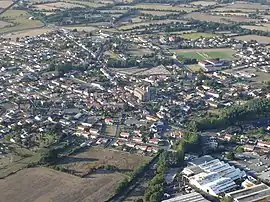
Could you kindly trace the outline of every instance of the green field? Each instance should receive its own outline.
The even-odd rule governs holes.
[[[0,16],[0,17],[6,21],[13,24],[13,26],[8,27],[0,28],[0,33],[12,32],[17,31],[29,29],[34,28],[42,27],[43,25],[43,23],[42,22],[38,20],[34,20],[30,19],[31,15],[29,15],[26,11],[18,10],[9,10]]]
[[[220,58],[221,59],[233,59],[233,52],[217,51],[204,51],[200,52],[198,49],[198,52],[180,52],[182,53],[177,52],[175,53],[179,56],[185,58],[193,59],[197,59],[198,61],[208,59]]]
[[[186,39],[197,39],[202,37],[203,38],[211,38],[219,35],[215,34],[209,33],[195,32],[193,32],[195,33],[190,33],[182,34],[182,36]]]

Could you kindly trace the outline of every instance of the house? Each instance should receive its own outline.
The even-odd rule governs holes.
[[[229,134],[225,134],[223,139],[227,141],[231,141],[233,135]]]
[[[253,145],[244,145],[244,151],[247,152],[253,152],[255,148],[255,146]]]
[[[179,138],[183,138],[184,136],[184,132],[182,131],[177,130],[179,131],[175,131],[171,133],[171,137],[179,139]]]
[[[161,140],[157,138],[151,138],[153,139],[149,139],[149,143],[152,144],[158,145],[158,144]]]
[[[99,135],[99,130],[97,129],[91,128],[89,132],[91,133],[89,134],[95,135]]]
[[[136,145],[135,148],[140,150],[145,151],[147,150],[147,146],[145,145]]]
[[[114,122],[112,118],[105,118],[104,120],[105,124],[109,125],[113,125],[113,121]]]
[[[142,143],[143,142],[142,139],[143,138],[133,137],[133,141],[137,143]]]
[[[121,132],[120,135],[120,137],[125,138],[129,138],[130,136],[130,134],[126,132]]]
[[[140,137],[142,137],[141,131],[139,130],[134,130],[133,133]]]
[[[137,145],[134,143],[129,142],[125,144],[127,145],[125,146],[133,148]]]
[[[257,144],[258,147],[265,148],[270,148],[270,142],[260,141],[258,141]]]

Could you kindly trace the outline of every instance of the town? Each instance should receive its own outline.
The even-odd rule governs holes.
[[[181,201],[261,202],[270,200],[270,66],[270,37],[266,43],[255,38],[241,38],[240,32],[244,26],[256,26],[242,23],[235,35],[225,32],[230,25],[205,23],[197,19],[183,22],[174,22],[177,13],[166,14],[167,18],[152,16],[150,8],[141,9],[140,19],[159,21],[168,19],[168,24],[159,23],[147,25],[133,22],[121,23],[122,15],[135,17],[137,7],[121,13],[128,6],[133,6],[137,4],[102,5],[102,9],[108,11],[114,7],[118,8],[118,18],[108,13],[82,6],[88,3],[94,6],[93,2],[82,1],[78,8],[58,9],[48,6],[53,3],[32,4],[26,1],[17,5],[16,10],[27,6],[36,20],[41,7],[46,14],[47,5],[54,13],[49,15],[39,14],[48,24],[49,29],[39,34],[14,36],[7,31],[0,35],[0,155],[1,201],[18,201],[29,192],[36,192],[47,201],[162,201],[166,202]],[[193,12],[208,15],[207,9],[216,9],[213,4],[201,7],[194,5],[184,6]],[[79,29],[78,24],[101,23],[94,30]],[[22,187],[19,194],[15,194],[18,181],[32,183],[31,187]],[[30,194],[25,200],[30,201],[37,200],[36,196]],[[190,13],[186,11],[182,13],[178,10],[185,20]],[[68,11],[72,13],[68,18],[60,14]],[[2,29],[16,28],[16,22],[14,26],[6,25]],[[3,16],[0,20],[0,34],[2,21],[9,19]],[[223,31],[220,35],[211,31],[216,29]],[[2,9],[4,14],[13,10]],[[46,188],[42,188],[43,183],[49,184]],[[164,5],[168,10],[170,5]],[[261,14],[258,8],[257,15]]]

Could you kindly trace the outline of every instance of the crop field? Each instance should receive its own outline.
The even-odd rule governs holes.
[[[179,56],[185,58],[196,59],[200,61],[201,60],[217,58],[224,59],[233,59],[233,58],[234,51],[231,49],[222,48],[224,49],[195,49],[183,50],[185,49],[177,50],[173,50],[173,52],[177,54]]]
[[[211,13],[213,15],[217,15],[229,17],[237,16],[238,17],[248,17],[249,13],[235,12],[215,12]]]
[[[124,176],[119,173],[97,173],[89,178],[81,178],[57,171],[41,167],[36,168],[31,168],[25,169],[0,181],[0,188],[1,192],[0,201],[18,202],[19,201],[38,201],[42,202],[57,201],[75,202],[86,201],[107,201],[115,192],[117,185],[123,180]]]
[[[10,23],[4,21],[0,21],[0,29],[8,26],[12,26],[14,24]]]
[[[183,37],[187,39],[197,39],[202,37],[205,38],[211,38],[219,35],[215,34],[209,33],[196,32],[192,32],[194,33],[188,33],[182,34]]]
[[[7,154],[3,155],[0,156],[0,178],[3,178],[24,168],[27,167],[28,164],[32,162],[38,162],[40,158],[41,157],[37,154],[30,151],[26,149],[19,148],[14,145],[9,148],[13,148],[13,151]]]
[[[90,26],[89,26],[61,26],[61,28],[68,29],[68,30],[72,30],[77,29],[77,31],[81,31],[90,32],[94,31],[98,28]]]
[[[228,24],[232,22],[257,22],[258,20],[240,16],[231,16],[229,17],[225,16],[213,15],[202,13],[196,12],[192,12],[194,13],[190,13],[186,15],[185,14],[185,18],[189,19],[193,19],[198,20],[212,22],[216,22]]]
[[[21,31],[9,33],[7,34],[5,34],[1,37],[6,38],[11,38],[11,40],[16,40],[17,37],[22,38],[22,37],[31,36],[35,36],[40,35],[51,31],[54,29],[46,28],[36,28],[38,29],[33,29]]]
[[[255,9],[261,10],[270,9],[270,6],[268,5],[263,5],[259,3],[233,3],[235,4],[231,4],[227,6],[227,8],[238,9],[248,9],[257,10]]]
[[[195,10],[195,8],[182,6],[174,6],[166,4],[160,4],[154,3],[150,4],[144,3],[140,3],[130,6],[118,6],[119,8],[126,9],[130,8],[143,9],[153,10],[170,11],[182,11],[191,12]]]
[[[96,8],[104,6],[108,4],[108,2],[104,1],[94,2],[90,1],[86,1],[80,0],[82,1],[78,0],[64,0],[62,1],[70,3],[83,6],[92,7]],[[100,3],[101,2],[103,3]]]
[[[44,4],[35,5],[35,7],[39,10],[45,10],[52,11],[60,9],[66,9],[78,7],[85,7],[83,6],[78,4],[74,4],[65,2],[58,2],[54,3],[50,3]]]
[[[18,10],[9,10],[0,16],[5,19],[6,22],[14,24],[14,26],[8,27],[0,28],[0,33],[11,32],[29,29],[34,28],[41,27],[43,26],[42,22],[38,20],[33,20],[29,18],[31,17],[26,11]]]
[[[103,166],[110,165],[118,168],[119,171],[124,173],[133,171],[137,166],[147,162],[151,159],[150,157],[142,156],[119,151],[115,150],[99,148],[94,148],[92,147],[86,151],[75,155],[67,157],[59,161],[57,165],[73,171],[74,171],[76,175],[82,176],[88,173],[92,169],[99,168]]]
[[[135,27],[144,26],[149,26],[151,24],[167,24],[173,22],[184,22],[184,23],[187,21],[179,20],[156,20],[154,21],[155,20],[147,22],[143,22],[128,24],[121,26],[118,27],[118,29],[123,30],[134,29]]]
[[[259,43],[264,44],[269,44],[270,42],[270,37],[263,36],[253,35],[245,35],[243,36],[239,36],[233,37],[236,39],[246,41],[255,40]]]
[[[207,6],[214,5],[217,3],[214,1],[193,1],[195,2],[190,3],[194,5],[198,5]]]
[[[12,4],[12,0],[0,0],[0,8],[5,8]]]
[[[170,14],[175,14],[178,12],[163,11],[148,10],[140,10],[140,13],[153,15],[154,16],[162,16]]]
[[[266,31],[266,32],[270,31],[270,24],[264,23],[261,24],[257,26],[253,25],[244,25],[240,27],[248,29],[253,30],[257,30]]]

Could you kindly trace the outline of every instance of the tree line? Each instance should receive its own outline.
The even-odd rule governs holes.
[[[255,99],[248,101],[244,104],[240,105],[239,104],[220,110],[220,113],[216,116],[212,116],[209,114],[205,117],[196,122],[198,130],[217,129],[224,128],[229,126],[231,125],[240,124],[247,121],[251,121],[264,118],[268,118],[270,115],[270,99],[264,98],[258,98],[260,99]]]

